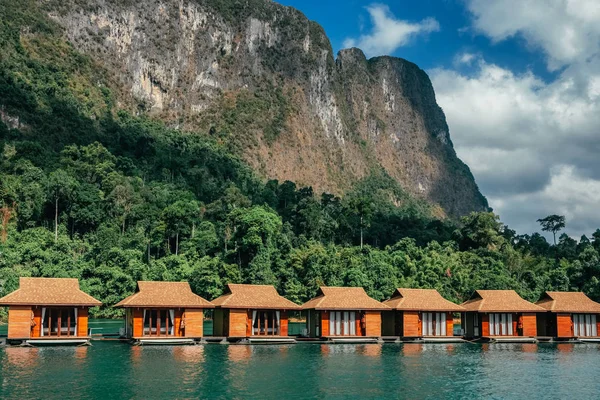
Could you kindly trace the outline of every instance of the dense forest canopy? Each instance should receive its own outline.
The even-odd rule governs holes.
[[[382,171],[374,171],[343,197],[314,193],[310,187],[298,187],[292,182],[260,181],[233,150],[236,131],[182,132],[148,119],[134,108],[118,107],[117,94],[99,68],[64,42],[53,24],[35,13],[22,12],[27,3],[3,2],[0,7],[0,297],[18,288],[18,276],[79,277],[82,289],[105,303],[92,314],[109,318],[122,312],[109,307],[134,291],[136,280],[189,280],[195,292],[209,299],[217,297],[227,282],[273,284],[282,294],[299,303],[314,296],[319,285],[363,286],[372,297],[383,301],[398,287],[436,288],[447,298],[461,303],[476,289],[514,289],[527,299],[535,301],[544,290],[583,290],[593,298],[600,299],[600,230],[577,241],[564,234],[552,245],[540,234],[520,235],[503,225],[493,213],[473,213],[460,221],[438,220],[428,205],[410,196]],[[544,230],[557,234],[565,223],[564,219],[541,219]]]

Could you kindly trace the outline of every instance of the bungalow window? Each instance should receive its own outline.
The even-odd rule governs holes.
[[[424,312],[422,315],[422,336],[446,336],[446,313],[437,312],[437,313],[428,312]]]
[[[597,336],[597,320],[595,314],[572,314],[573,322],[573,331],[575,337],[593,337]]]
[[[175,334],[174,325],[174,310],[160,309],[144,309],[143,314],[144,325],[143,334],[145,336],[171,336]]]
[[[330,331],[330,335],[335,336],[356,336],[356,315],[355,311],[331,311],[329,317]]]
[[[253,310],[252,315],[252,335],[280,335],[280,311],[266,310]]]
[[[490,313],[489,316],[489,332],[490,336],[513,336],[513,331],[512,314],[508,313]]]

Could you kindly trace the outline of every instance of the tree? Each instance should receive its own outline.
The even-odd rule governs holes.
[[[68,199],[72,196],[73,192],[77,186],[77,181],[65,171],[61,169],[58,169],[49,174],[48,187],[51,197],[54,201],[54,237],[55,243],[58,239],[58,230],[59,208],[59,201]]]
[[[364,239],[364,229],[369,226],[370,218],[372,216],[374,207],[371,199],[366,196],[363,195],[350,198],[347,206],[351,213],[359,217],[360,243],[360,248],[363,249]]]
[[[556,233],[563,229],[565,226],[565,217],[557,215],[550,215],[545,218],[536,220],[542,226],[542,230],[548,232],[553,232],[554,245],[556,246]]]

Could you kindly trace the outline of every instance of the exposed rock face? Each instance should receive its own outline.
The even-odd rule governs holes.
[[[480,193],[468,168],[456,157],[443,112],[438,105],[428,76],[414,64],[398,58],[382,57],[367,60],[359,49],[342,50],[334,61],[330,44],[321,27],[296,10],[264,0],[146,0],[137,2],[110,0],[39,0],[51,17],[65,28],[65,35],[76,48],[97,60],[116,76],[120,84],[141,109],[182,129],[201,132],[216,131],[235,141],[250,164],[264,176],[313,186],[315,190],[342,193],[375,168],[382,167],[409,192],[440,206],[446,214],[455,216],[487,208],[487,202]]]

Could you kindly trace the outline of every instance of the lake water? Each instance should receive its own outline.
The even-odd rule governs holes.
[[[92,347],[0,348],[0,399],[57,398],[123,399],[140,398],[252,398],[265,399],[366,398],[462,398],[591,399],[600,397],[600,346],[585,344],[493,344],[489,345],[463,344],[392,344],[338,345],[304,344],[275,346],[271,345],[226,345],[212,344],[200,346],[136,347],[115,341],[94,341]]]

